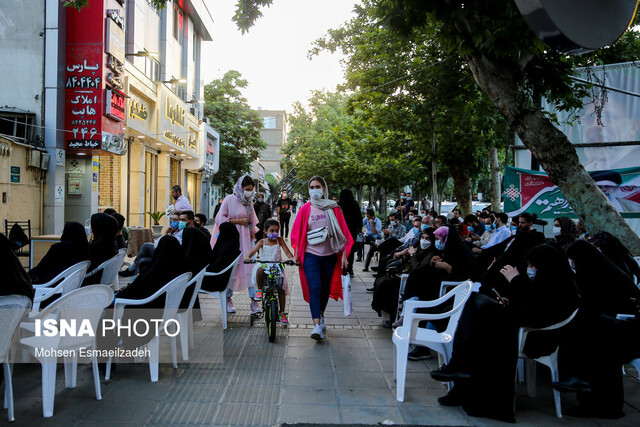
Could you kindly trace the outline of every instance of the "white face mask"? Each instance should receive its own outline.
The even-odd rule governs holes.
[[[427,249],[431,246],[431,241],[430,241],[426,239],[422,239],[420,242],[420,246],[422,250]]]
[[[561,235],[561,227],[555,227],[554,225],[553,230],[553,234],[554,236],[558,236]]]
[[[534,279],[537,273],[537,269],[527,268],[527,275],[530,279]]]
[[[311,199],[316,200],[318,200],[322,198],[323,194],[323,189],[309,189],[309,194]]]
[[[396,225],[396,221],[390,221],[390,226],[395,226]]]
[[[414,217],[413,215],[409,215],[409,220],[412,221],[413,221]]]
[[[243,192],[246,200],[247,199],[248,199],[252,197],[253,195],[253,191],[244,190]]]

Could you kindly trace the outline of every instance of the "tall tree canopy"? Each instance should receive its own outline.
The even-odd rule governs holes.
[[[247,86],[247,81],[243,79],[238,71],[230,70],[221,78],[213,81],[204,87],[204,115],[209,118],[211,126],[220,133],[220,170],[214,177],[213,184],[222,185],[225,192],[230,192],[238,178],[243,174],[251,171],[251,164],[258,158],[260,150],[264,149],[266,146],[260,135],[262,121],[258,113],[252,110],[240,91]]]

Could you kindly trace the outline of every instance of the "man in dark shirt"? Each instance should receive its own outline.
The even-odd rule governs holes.
[[[281,199],[278,200],[277,206],[278,214],[278,218],[280,223],[281,231],[281,236],[287,239],[289,234],[289,221],[291,216],[292,200],[288,196],[287,190],[283,190]]]
[[[254,204],[254,208],[258,221],[257,227],[260,229],[255,236],[256,242],[257,242],[266,236],[263,229],[266,221],[271,218],[271,210],[269,205],[265,201],[264,194],[258,193],[256,197],[256,201]]]

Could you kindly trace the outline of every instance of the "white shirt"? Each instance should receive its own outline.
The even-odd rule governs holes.
[[[487,249],[502,242],[511,236],[511,233],[505,224],[497,229],[493,232],[489,241],[486,245],[482,246],[482,249]]]
[[[414,227],[407,232],[406,232],[405,236],[399,239],[399,240],[401,243],[405,244],[408,242],[406,241],[411,241],[415,236],[417,234],[415,230],[416,230],[415,227]]]
[[[174,205],[176,211],[182,212],[187,210],[194,211],[194,210],[188,199],[183,195],[181,195],[176,201]]]

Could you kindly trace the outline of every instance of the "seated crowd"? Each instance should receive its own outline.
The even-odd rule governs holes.
[[[604,231],[589,237],[583,226],[566,217],[555,218],[553,229],[554,238],[548,241],[533,225],[543,223],[527,212],[511,219],[511,228],[507,215],[486,210],[463,218],[456,211],[450,221],[432,211],[423,217],[412,214],[412,227],[404,230],[404,237],[398,238],[396,214],[388,216],[388,227],[374,226],[384,240],[372,245],[367,258],[379,251],[379,263],[373,289],[372,308],[383,317],[383,327],[399,327],[404,323],[402,316],[391,326],[397,312],[401,274],[408,274],[402,300],[436,300],[440,295],[442,282],[471,280],[479,290],[471,295],[462,311],[453,343],[451,362],[430,374],[437,381],[452,381],[456,384],[447,395],[437,399],[442,405],[461,406],[471,415],[514,422],[515,374],[518,355],[518,331],[520,327],[544,328],[574,317],[566,326],[551,332],[531,332],[524,350],[527,356],[534,358],[549,354],[559,347],[560,382],[552,384],[557,391],[576,392],[580,405],[565,412],[575,415],[617,419],[623,415],[622,365],[640,356],[640,322],[631,316],[629,320],[617,320],[617,314],[638,314],[640,291],[635,283],[640,280],[640,266],[616,237]],[[594,354],[591,343],[594,336],[609,336],[607,352]],[[411,361],[432,358],[429,348],[415,346],[408,356]],[[442,332],[447,326],[446,320],[421,325]],[[446,312],[452,308],[452,299],[431,311]]]

